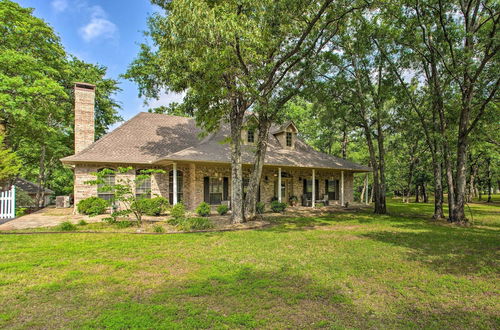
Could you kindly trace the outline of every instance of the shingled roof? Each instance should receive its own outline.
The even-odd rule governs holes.
[[[200,138],[201,129],[196,126],[194,119],[183,117],[160,114],[140,113],[116,129],[91,145],[76,155],[65,157],[61,161],[66,164],[89,163],[151,164],[160,164],[174,161],[197,162],[230,163],[230,145],[223,142],[229,134],[228,125],[223,125],[219,131],[204,138]],[[283,149],[274,135],[270,133],[268,150],[266,154],[265,165],[341,169],[363,172],[372,171],[368,167],[316,151],[301,140],[296,140],[295,150]],[[242,152],[242,162],[250,165],[253,161],[253,147],[249,145],[244,145]]]

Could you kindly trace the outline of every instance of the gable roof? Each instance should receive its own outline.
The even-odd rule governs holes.
[[[272,135],[277,134],[283,132],[290,126],[293,126],[296,132],[297,131],[298,133],[298,130],[295,124],[292,120],[290,120],[280,125],[282,126],[276,127],[270,131]]]
[[[211,134],[204,138],[199,137],[202,130],[195,125],[195,119],[161,114],[140,113],[121,126],[94,143],[76,155],[66,157],[61,160],[65,164],[88,163],[158,164],[159,165],[174,161],[226,163],[230,163],[230,145],[224,142],[229,134],[229,125],[224,124],[218,132]],[[368,167],[316,151],[298,138],[294,150],[282,148],[273,133],[279,128],[273,126],[269,138],[269,144],[265,160],[265,165],[289,166],[316,168],[342,169],[363,172],[372,171]],[[242,160],[244,164],[253,164],[254,152],[254,145],[242,145]]]
[[[20,178],[16,178],[13,184],[18,188],[24,191],[24,192],[33,194],[38,192],[39,185],[30,181]],[[50,189],[46,188],[44,190],[45,195],[46,194],[52,194],[55,192]]]

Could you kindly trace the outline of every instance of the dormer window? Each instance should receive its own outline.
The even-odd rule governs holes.
[[[287,147],[291,147],[292,145],[292,133],[290,132],[286,132],[286,145]]]
[[[249,129],[247,132],[247,142],[250,143],[254,143],[254,136],[255,130],[253,129]]]

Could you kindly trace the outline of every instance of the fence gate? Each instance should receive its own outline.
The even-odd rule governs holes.
[[[10,219],[15,217],[15,187],[16,186],[12,185],[11,189],[7,191],[0,192],[0,219]]]

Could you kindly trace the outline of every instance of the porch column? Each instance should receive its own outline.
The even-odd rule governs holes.
[[[365,183],[365,204],[367,205],[369,204],[368,199],[368,173],[366,174]]]
[[[177,164],[175,163],[173,163],[173,205],[176,205],[178,202],[178,191],[177,184],[178,186],[177,175]]]
[[[189,192],[188,192],[190,197],[189,202],[189,206],[190,208],[194,208],[197,204],[196,187],[196,167],[195,163],[191,163],[190,166],[190,173],[189,188]]]
[[[345,206],[344,195],[345,195],[344,186],[344,171],[341,171],[341,206]]]
[[[281,168],[278,168],[278,200],[281,204],[282,200],[281,183]]]
[[[312,207],[315,207],[316,192],[315,189],[316,189],[315,182],[315,169],[313,169],[312,172],[312,203]]]

